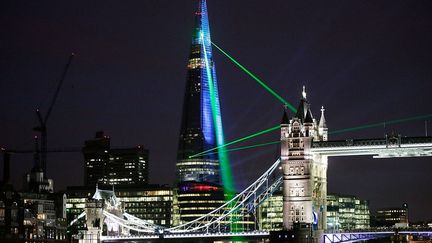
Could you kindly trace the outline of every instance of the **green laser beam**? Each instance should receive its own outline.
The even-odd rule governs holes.
[[[212,42],[210,43],[214,46],[222,53],[227,57],[235,64],[241,69],[245,72],[270,93],[280,101],[284,104],[292,111],[297,114],[297,110],[294,106],[284,99],[272,89],[256,76],[247,69],[232,57],[218,46],[214,43]]]
[[[271,132],[280,128],[280,127],[279,123],[278,125],[261,131],[255,133],[241,138],[235,140],[221,145],[205,151],[203,151],[194,155],[189,156],[189,158],[192,158],[200,156],[209,152],[211,152],[221,148],[224,148],[230,145],[238,143],[245,140],[249,139]]]
[[[329,131],[329,134],[336,134],[348,132],[361,130],[369,128],[377,127],[381,126],[401,123],[411,121],[429,118],[432,118],[432,114],[426,114],[428,115],[423,115],[412,117],[392,120],[376,123],[364,125],[348,128],[340,129],[332,131]],[[189,157],[190,158],[197,157],[203,155],[214,154],[218,152],[211,152],[221,148],[226,147],[233,144],[253,138],[258,136],[275,130],[280,128],[280,124],[276,126],[256,133],[241,138],[214,148],[198,153]],[[246,146],[230,149],[225,150],[226,152],[239,150],[252,148],[264,146],[278,143],[279,141],[274,141],[276,142],[271,142],[253,145]]]
[[[279,141],[272,141],[274,142],[269,142],[257,144],[245,146],[235,148],[231,149],[227,149],[226,152],[228,152],[242,150],[250,149],[260,147],[271,145],[277,144],[281,142]],[[207,153],[202,155],[205,155],[217,154],[219,152],[211,152]]]
[[[330,132],[331,134],[347,132],[370,128],[379,126],[395,124],[421,119],[430,118],[432,117],[432,114],[427,114],[429,115],[424,115],[407,118],[393,120],[377,123],[366,125],[349,128],[341,129]],[[280,141],[272,141],[274,142],[269,142],[239,147],[230,149],[226,149],[226,152],[230,152],[234,151],[250,149],[265,146],[276,144],[280,143]],[[219,152],[208,152],[201,155],[207,155],[216,154]]]
[[[213,75],[210,64],[207,54],[204,36],[201,31],[201,38],[203,45],[203,50],[205,62],[206,72],[208,78],[207,81],[209,87],[210,99],[214,128],[217,140],[217,144],[224,144],[224,137],[221,118],[217,113],[218,109],[218,102],[215,93],[216,89],[215,84],[212,75]],[[222,179],[224,191],[235,191],[235,186],[231,170],[229,159],[224,147],[218,151],[220,163]],[[226,200],[231,200],[233,197],[233,193],[227,193]]]
[[[362,125],[354,127],[341,129],[333,131],[329,131],[329,134],[336,134],[354,131],[370,128],[383,126],[388,125],[401,123],[411,121],[423,119],[432,117],[432,114],[426,114],[428,115],[423,115],[406,118],[392,120],[376,123],[364,125]]]

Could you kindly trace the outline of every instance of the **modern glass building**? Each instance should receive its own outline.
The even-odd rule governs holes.
[[[353,196],[329,194],[327,197],[327,230],[332,231],[343,230],[366,229],[370,227],[370,217],[369,204],[367,200],[363,200]],[[259,229],[264,230],[270,230],[274,231],[278,230],[282,230],[283,204],[283,194],[279,191],[277,191],[259,206],[258,219]]]
[[[276,231],[283,230],[283,199],[282,190],[277,190],[279,191],[274,192],[272,196],[268,197],[260,206],[258,209],[258,213],[257,218],[258,216],[259,230],[269,230]]]
[[[354,196],[338,195],[327,195],[327,230],[347,230],[362,229],[366,229],[370,227],[370,220],[369,201],[360,199]]]
[[[221,144],[223,144],[223,134],[216,74],[215,65],[212,58],[212,50],[206,0],[200,0],[198,9],[195,13],[195,24],[193,29],[192,40],[187,68],[187,76],[179,141],[177,161],[177,182],[191,181],[200,182],[207,182],[215,184],[220,184],[219,165],[219,157],[217,153],[191,158],[191,156]]]

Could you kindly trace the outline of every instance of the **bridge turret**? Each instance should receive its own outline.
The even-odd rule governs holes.
[[[314,237],[319,237],[322,233],[326,226],[326,181],[327,161],[325,157],[313,156],[311,149],[313,140],[321,140],[321,136],[325,134],[319,132],[319,126],[314,118],[313,118],[309,103],[306,98],[306,92],[303,88],[302,96],[298,110],[295,116],[286,125],[287,118],[282,118],[281,131],[281,161],[283,172],[283,226],[284,230],[295,230],[295,224],[299,227],[311,227],[314,231]],[[325,120],[321,119],[320,121],[325,125]],[[307,236],[299,233],[301,238]],[[322,126],[324,132],[327,129]]]
[[[318,127],[319,140],[322,141],[327,141],[328,139],[328,130],[324,114],[324,112],[325,110],[323,105],[321,108],[321,116]]]

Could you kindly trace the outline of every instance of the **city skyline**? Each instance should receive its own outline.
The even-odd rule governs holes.
[[[77,54],[48,125],[48,148],[80,146],[98,130],[104,129],[113,139],[113,146],[130,146],[142,144],[150,150],[150,179],[152,183],[172,184],[174,180],[177,143],[188,51],[196,1],[180,3],[151,1],[123,6],[88,4],[84,9],[77,3],[70,5],[55,3],[5,3],[4,23],[0,24],[9,32],[1,49],[5,56],[1,61],[1,109],[2,113],[0,146],[8,148],[31,148],[33,140],[32,128],[37,122],[34,109],[39,106],[44,111],[55,87],[55,83],[70,52]],[[428,105],[431,90],[430,47],[431,34],[427,31],[432,19],[427,13],[432,7],[428,2],[409,3],[392,1],[391,8],[383,3],[375,5],[357,2],[351,3],[330,3],[311,7],[306,4],[276,1],[274,6],[262,5],[257,1],[235,1],[208,1],[213,40],[265,81],[281,95],[296,106],[300,100],[301,86],[305,84],[314,115],[318,116],[321,105],[325,106],[329,131],[354,126],[432,113]],[[432,215],[425,214],[431,185],[426,176],[432,168],[429,158],[385,160],[357,157],[329,159],[329,192],[354,194],[370,200],[373,208],[399,205],[406,201],[413,209],[413,218],[430,219]],[[220,83],[221,107],[227,141],[279,124],[282,105],[220,54],[214,51]],[[230,154],[236,183],[244,187],[273,162],[278,150],[277,145]],[[82,154],[48,154],[48,177],[53,178],[55,190],[64,189],[66,185],[82,185]],[[371,137],[381,137],[395,129],[403,135],[414,136],[424,135],[424,121],[414,121],[410,123],[329,136],[329,140],[336,139]],[[31,156],[12,155],[12,177],[15,185],[19,185],[23,174],[30,170],[32,163]],[[277,140],[277,131],[244,145]],[[239,169],[252,163],[256,169]]]

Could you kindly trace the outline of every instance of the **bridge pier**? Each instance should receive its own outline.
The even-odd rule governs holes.
[[[103,224],[105,217],[103,214],[103,201],[93,199],[86,202],[86,209],[85,207],[87,229],[79,232],[79,243],[99,243],[103,241],[101,241],[103,228]]]

